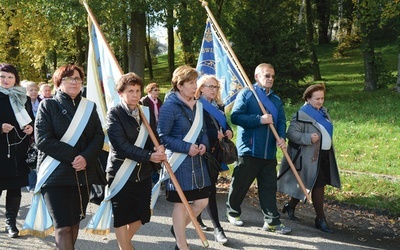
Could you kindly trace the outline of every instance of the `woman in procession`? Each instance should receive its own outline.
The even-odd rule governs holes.
[[[180,66],[174,72],[172,78],[172,85],[173,89],[160,110],[158,127],[157,129],[162,142],[166,147],[166,152],[168,156],[170,165],[177,168],[175,172],[176,177],[188,201],[191,202],[191,207],[195,216],[198,216],[203,210],[207,206],[211,183],[206,163],[202,156],[206,152],[208,145],[208,138],[203,123],[203,110],[194,97],[197,87],[196,82],[198,75],[197,71],[193,68],[189,66]],[[174,249],[181,249],[185,250],[189,249],[186,239],[186,227],[190,222],[190,218],[188,213],[178,194],[175,186],[170,179],[165,182],[167,200],[174,203],[172,215],[173,226],[171,228],[171,232],[176,238],[177,245]],[[171,159],[177,159],[173,163]],[[178,157],[171,157],[174,155]]]
[[[89,197],[89,190],[96,177],[96,164],[99,164],[97,160],[102,148],[104,140],[104,135],[95,104],[82,97],[81,90],[84,78],[83,69],[75,65],[63,65],[53,73],[53,82],[57,89],[54,98],[45,99],[41,101],[36,117],[35,126],[35,140],[39,151],[38,160],[38,178],[35,193],[41,191],[52,220],[55,230],[55,240],[57,249],[73,250],[78,236],[80,221],[85,218]]]
[[[6,63],[0,63],[0,105],[1,109],[0,116],[0,124],[1,128],[0,133],[0,196],[3,190],[7,190],[5,202],[6,231],[9,237],[14,238],[18,237],[19,231],[16,226],[16,219],[20,208],[21,200],[21,187],[28,186],[28,174],[30,170],[25,160],[25,157],[33,130],[33,124],[34,118],[32,110],[31,98],[27,97],[25,88],[21,87],[19,75],[17,70],[13,65]]]
[[[139,102],[141,98],[141,89],[143,85],[142,79],[134,73],[127,73],[121,77],[117,83],[116,88],[121,100],[119,104],[109,110],[107,117],[107,131],[110,142],[110,151],[106,171],[108,174],[108,185],[116,184],[121,186],[120,191],[111,199],[114,218],[114,224],[115,232],[120,250],[134,250],[131,240],[141,225],[149,222],[151,214],[150,205],[152,182],[151,178],[153,170],[152,163],[159,163],[167,159],[164,148],[161,144],[156,149],[148,136],[142,136],[146,130],[145,126],[141,126],[143,122],[140,113]],[[120,179],[117,174],[121,174],[130,176],[124,184]],[[125,168],[125,163],[130,166]],[[155,135],[157,131],[152,131]]]
[[[40,101],[42,100],[38,95],[39,90],[37,85],[35,82],[31,81],[25,81],[24,84],[26,89],[27,95],[30,98],[32,106],[32,111],[35,118],[39,105]],[[36,184],[37,176],[36,172],[37,158],[35,161],[29,164],[28,165],[30,169],[30,172],[28,176],[29,182],[28,186],[26,187],[29,192],[33,193]],[[30,137],[30,142],[31,146],[35,144],[34,140],[34,136],[32,133]]]
[[[204,120],[207,132],[210,147],[206,151],[212,154],[215,159],[217,156],[218,150],[221,150],[218,142],[225,137],[232,140],[233,134],[232,130],[227,122],[221,97],[220,88],[220,83],[214,75],[202,75],[197,81],[197,88],[195,96],[198,101],[202,102],[204,111]],[[216,198],[216,187],[217,177],[211,180],[209,202],[207,208],[207,210],[214,228],[214,237],[215,241],[225,244],[228,240],[221,225],[219,220],[217,203]],[[201,214],[196,218],[203,229],[207,230],[207,226],[205,226],[201,218]]]
[[[330,185],[334,187],[340,188],[341,184],[333,144],[333,125],[327,110],[323,105],[324,103],[326,90],[324,84],[316,84],[308,87],[303,94],[303,98],[305,103],[293,117],[287,132],[287,137],[289,141],[287,151],[301,178],[307,190],[311,190],[313,206],[316,213],[315,223],[315,227],[324,232],[331,233],[334,231],[327,225],[323,206],[325,185]],[[288,164],[287,160],[283,157],[278,176],[278,191],[287,194],[291,197],[290,201],[284,205],[282,212],[288,214],[289,219],[294,220],[299,220],[294,213],[296,207],[300,200],[305,200],[305,196],[298,184]]]

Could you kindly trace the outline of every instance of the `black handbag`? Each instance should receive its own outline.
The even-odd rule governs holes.
[[[214,183],[217,181],[218,177],[220,171],[223,171],[222,167],[221,169],[221,164],[215,159],[211,153],[207,152],[204,154],[204,158],[206,159],[208,171],[210,176],[211,181]]]
[[[30,144],[28,148],[27,152],[25,156],[25,161],[30,169],[36,169],[37,162],[38,152],[36,145],[32,137],[30,143]]]
[[[238,152],[235,144],[229,139],[226,136],[221,139],[223,140],[217,140],[217,141],[212,149],[212,153],[216,152],[216,159],[221,163],[223,163],[227,165],[230,164],[234,163],[238,158]],[[218,123],[212,115],[210,115],[211,118],[217,130],[220,130],[219,126],[217,125]]]
[[[108,152],[103,150],[100,155],[95,165],[96,179],[92,184],[89,196],[89,202],[99,205],[103,201],[105,194],[105,189],[108,182],[107,182],[105,170],[107,161],[108,153]]]
[[[217,160],[228,165],[234,163],[238,158],[238,152],[236,146],[231,140],[226,137],[225,137],[221,140],[216,142],[217,146],[216,148],[217,152]]]

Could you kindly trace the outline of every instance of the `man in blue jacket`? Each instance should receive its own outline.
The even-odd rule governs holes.
[[[275,77],[275,70],[271,64],[261,63],[255,70],[255,78],[256,82],[253,86],[261,103],[268,112],[268,114],[263,114],[254,93],[248,88],[244,88],[238,95],[232,110],[231,117],[232,123],[238,125],[237,130],[237,140],[236,144],[238,149],[239,158],[234,169],[227,204],[227,216],[230,223],[236,226],[242,226],[244,222],[240,219],[241,211],[240,207],[250,186],[256,177],[258,187],[260,204],[264,217],[264,222],[263,229],[267,231],[283,234],[289,234],[292,230],[281,223],[280,216],[276,206],[277,174],[276,170],[277,162],[276,155],[277,147],[285,147],[286,120],[282,102],[278,96],[272,92],[272,88]],[[274,125],[279,136],[278,142],[270,128],[270,124]]]

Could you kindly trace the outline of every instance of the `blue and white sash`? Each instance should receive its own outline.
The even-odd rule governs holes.
[[[263,105],[267,110],[273,117],[273,122],[276,128],[277,125],[278,117],[278,111],[274,104],[271,101],[264,92],[258,84],[257,84],[255,85],[254,86],[255,90],[260,100]]]
[[[227,121],[225,115],[219,110],[215,107],[209,102],[205,99],[204,98],[201,98],[197,101],[200,101],[203,105],[204,110],[205,110],[216,119],[223,129],[225,131],[227,127]]]
[[[49,156],[47,156],[42,162],[37,175],[37,182],[32,200],[31,206],[26,217],[22,230],[20,231],[20,235],[32,235],[42,237],[49,235],[53,232],[53,224],[42,195],[40,191],[42,186],[48,178],[60,163],[61,162]],[[84,98],[82,98],[75,114],[67,130],[64,134],[60,141],[64,142],[72,146],[76,144],[86,126],[94,107],[94,103]]]
[[[190,129],[184,138],[183,141],[190,143],[195,143],[199,135],[203,125],[203,106],[201,102],[197,101],[196,104],[196,111],[194,120]],[[160,191],[161,183],[169,178],[168,172],[164,168],[160,175],[159,181],[153,186],[152,193],[150,208],[153,209],[155,205],[159,195]],[[183,153],[174,152],[171,156],[168,161],[171,166],[173,172],[176,171],[187,156],[187,154]]]
[[[137,162],[130,159],[126,158],[120,168],[117,172],[113,181],[110,187],[106,186],[105,194],[105,198],[101,203],[98,209],[89,222],[85,229],[85,232],[96,234],[104,235],[109,233],[110,231],[112,215],[112,205],[111,200],[123,187],[126,183],[130,176],[133,172],[137,164]],[[134,145],[138,147],[143,148],[147,140],[148,136],[148,132],[143,122],[142,122],[139,133]],[[150,116],[149,108],[144,106],[140,106],[140,108],[143,112],[148,121]]]
[[[305,105],[300,108],[300,109],[320,124],[326,129],[332,139],[333,133],[333,124],[326,118],[317,110],[310,105],[308,104]]]
[[[203,98],[200,98],[199,101],[201,101],[203,105],[204,110],[205,110],[220,124],[224,131],[226,131],[227,127],[227,121],[226,117],[220,110],[215,107],[209,102]],[[229,170],[229,168],[227,164],[223,163],[221,163],[221,169],[224,171]]]

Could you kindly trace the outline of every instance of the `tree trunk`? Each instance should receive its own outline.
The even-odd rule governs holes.
[[[42,61],[42,65],[40,71],[40,77],[42,80],[47,82],[48,78],[47,80],[47,67],[45,63],[45,57],[43,57]]]
[[[122,25],[121,39],[122,43],[122,56],[121,54],[122,59],[122,63],[121,67],[125,73],[129,71],[129,45],[127,37],[128,37],[128,26],[126,22],[124,21]]]
[[[173,20],[174,20],[173,13],[173,9],[169,7],[168,6],[167,13],[167,24],[168,44],[168,66],[170,78],[172,78],[172,75],[175,69],[175,60],[174,43],[174,39]]]
[[[131,14],[131,21],[130,25],[131,29],[129,56],[130,54],[129,63],[129,71],[135,73],[142,78],[144,78],[145,53],[146,31],[146,18],[145,13],[133,11]]]
[[[146,41],[147,60],[148,61],[149,75],[150,79],[153,80],[154,78],[152,63],[152,59],[150,51],[150,33],[150,23],[149,21],[147,26],[148,28],[148,37]]]
[[[196,66],[197,61],[193,53],[192,52],[192,47],[193,37],[189,36],[188,34],[191,28],[192,29],[189,24],[188,26],[183,19],[183,17],[187,17],[188,9],[188,3],[186,0],[182,0],[181,2],[180,9],[181,21],[184,21],[178,26],[178,31],[180,35],[180,39],[182,44],[182,50],[184,61],[185,64],[194,67]]]
[[[82,36],[82,27],[76,26],[76,39],[78,52],[77,57],[76,64],[82,67],[84,62],[86,62],[86,52],[83,50],[88,46],[85,46],[86,42],[83,41]]]
[[[18,65],[16,59],[17,59],[19,54],[20,54],[20,48],[19,44],[20,38],[18,30],[14,30],[9,33],[9,39],[6,43],[6,48],[10,48],[6,56],[6,61],[9,63],[16,65]],[[6,23],[7,23],[7,29],[10,30],[11,21],[8,19]]]
[[[400,93],[400,54],[399,52],[398,59],[398,73],[396,87],[397,92]]]
[[[217,10],[215,17],[218,19],[221,17],[223,2],[224,4],[224,0],[216,0]]]
[[[54,72],[57,68],[58,61],[57,54],[57,53],[54,49],[51,53],[52,63],[53,70]]]
[[[368,32],[367,30],[367,26],[365,23],[361,23],[360,27],[362,36],[361,41],[362,50],[364,65],[365,80],[364,85],[364,90],[367,91],[373,91],[377,89],[377,73],[375,59],[374,45],[371,36],[373,31]]]
[[[310,61],[311,59],[313,77],[314,81],[323,79],[321,77],[318,59],[315,48],[314,43],[314,39],[313,32],[314,34],[313,20],[311,12],[311,0],[307,0],[305,1],[306,5],[306,12],[307,34],[307,42],[309,46],[310,50]]]
[[[328,44],[329,42],[328,30],[329,30],[330,9],[330,1],[328,0],[316,0],[316,5],[318,16],[317,14],[318,20],[318,40],[319,44]]]
[[[298,19],[298,24],[301,24],[303,22],[305,7],[305,0],[302,0],[302,3],[300,7]]]

